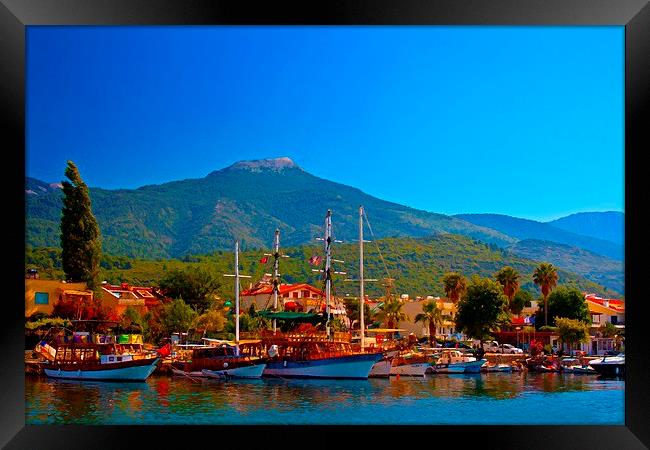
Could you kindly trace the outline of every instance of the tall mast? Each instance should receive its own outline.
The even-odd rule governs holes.
[[[280,233],[279,229],[276,229],[275,232],[273,252],[274,261],[273,280],[273,298],[274,312],[277,312],[278,301],[279,279],[279,260],[280,256],[279,251],[279,243]],[[277,328],[276,320],[274,317],[273,322],[273,331],[275,335]]]
[[[239,240],[235,240],[235,274],[223,274],[224,276],[231,277],[235,277],[235,336],[236,352],[239,356],[239,332],[240,300],[239,289],[240,283],[239,279],[242,277],[247,278],[251,278],[250,276],[244,275],[240,275],[239,270]]]
[[[326,328],[327,336],[330,337],[330,306],[331,284],[331,210],[328,209],[325,220],[325,245],[326,261],[325,268],[326,290]]]
[[[239,240],[236,240],[235,243],[235,314],[236,318],[235,323],[235,341],[237,348],[237,354],[238,352],[239,341],[240,335],[239,336],[240,329],[239,323],[240,309],[239,286]]]
[[[360,301],[359,305],[360,309],[360,339],[361,349],[363,350],[365,346],[364,342],[365,338],[364,305],[364,266],[363,235],[363,206],[359,206],[359,239],[360,261]]]

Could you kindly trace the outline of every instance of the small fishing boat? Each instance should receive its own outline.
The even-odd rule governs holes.
[[[425,376],[432,363],[431,358],[423,353],[415,352],[411,352],[394,357],[393,359],[389,375],[394,376],[398,375],[403,376]]]
[[[625,375],[625,353],[621,353],[615,356],[606,356],[589,362],[589,364],[599,375],[606,377],[620,377]]]
[[[597,375],[598,373],[597,371],[588,365],[572,365],[574,366],[563,367],[562,371],[565,373],[580,374],[588,374]]]
[[[194,348],[192,352],[192,356],[190,361],[175,361],[171,363],[173,374],[181,376],[197,377],[226,378],[260,378],[263,372],[266,367],[266,363],[264,359],[241,354],[236,354],[236,347],[226,344],[219,346],[210,346]],[[239,344],[244,347],[244,342]]]
[[[373,378],[386,378],[391,375],[392,361],[393,358],[384,356],[372,366],[371,370],[368,377]]]
[[[429,373],[480,373],[482,366],[488,361],[485,359],[477,360],[475,357],[464,355],[460,350],[443,350],[429,371]]]
[[[489,365],[485,364],[481,368],[482,373],[483,371],[488,373],[497,372],[510,372],[514,371],[512,366],[508,364],[503,364]]]

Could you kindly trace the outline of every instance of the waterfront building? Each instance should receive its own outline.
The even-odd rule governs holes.
[[[122,283],[118,285],[113,285],[106,282],[102,283],[101,294],[102,305],[108,308],[117,316],[122,315],[129,306],[143,315],[151,309],[160,306],[166,297],[160,291],[153,287],[139,286],[133,286],[127,283]]]
[[[62,280],[49,280],[31,277],[25,278],[25,317],[30,317],[37,313],[51,315],[57,302],[83,303],[90,304],[96,296],[88,289],[85,282],[70,283]],[[101,301],[102,306],[108,309],[113,316],[120,317],[130,305],[142,314],[160,305],[164,300],[164,295],[153,287],[137,286],[132,286],[127,283],[122,283],[118,285],[103,283],[98,297]]]
[[[86,282],[74,283],[70,283],[60,280],[49,280],[31,277],[25,278],[25,318],[30,317],[38,313],[49,315],[52,313],[55,303],[59,301],[92,301],[93,297],[93,292],[87,289]]]
[[[407,330],[406,334],[414,333],[419,338],[429,336],[429,329],[427,324],[421,322],[415,323],[414,320],[417,315],[423,312],[423,304],[433,300],[441,311],[444,322],[436,327],[436,336],[440,338],[459,337],[458,333],[456,332],[454,319],[457,312],[457,305],[449,299],[444,297],[435,297],[429,296],[425,298],[419,297],[410,300],[408,296],[401,298],[405,299],[402,311],[408,316],[408,320],[399,322],[397,327]]]

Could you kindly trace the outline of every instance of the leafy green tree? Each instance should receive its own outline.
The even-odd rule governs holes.
[[[533,274],[533,282],[540,287],[544,301],[544,324],[548,325],[548,298],[550,291],[557,285],[558,277],[556,268],[551,263],[541,263],[535,270]]]
[[[344,301],[346,307],[346,311],[347,315],[350,320],[350,323],[357,321],[358,324],[360,320],[360,302],[358,299],[354,299],[346,298]],[[364,303],[364,322],[367,324],[372,323],[372,313],[370,307],[368,303]]]
[[[264,317],[244,313],[240,315],[240,330],[248,332],[254,332],[262,330],[272,329],[272,324],[270,320]]]
[[[515,295],[519,289],[519,282],[520,276],[518,272],[513,268],[509,266],[505,266],[496,273],[495,276],[496,280],[502,285],[504,294],[505,294],[509,301],[509,305],[512,305]],[[509,307],[512,313],[512,306]]]
[[[524,308],[531,305],[532,300],[533,302],[533,297],[531,293],[525,290],[518,290],[514,297],[510,302],[509,306],[511,313],[515,314],[519,316]]]
[[[205,312],[196,318],[194,323],[194,327],[198,330],[202,331],[204,336],[210,333],[214,333],[218,332],[223,331],[224,327],[225,319],[222,311],[218,309],[210,309]]]
[[[168,297],[175,298],[182,298],[187,304],[193,306],[200,314],[212,307],[215,301],[215,295],[221,284],[212,273],[199,267],[191,268],[192,267],[183,270],[179,269],[170,270],[159,282],[159,286]]]
[[[146,323],[144,319],[140,313],[136,309],[129,305],[122,315],[120,319],[119,326],[123,331],[131,333],[138,333],[145,334]]]
[[[557,327],[560,340],[564,343],[568,344],[570,350],[572,350],[574,344],[587,341],[589,336],[589,326],[582,321],[554,316],[554,321]]]
[[[79,282],[86,282],[89,289],[95,290],[99,288],[99,276],[101,253],[101,237],[99,227],[92,210],[88,187],[83,181],[76,166],[72,161],[68,161],[65,175],[70,181],[62,181],[63,199],[62,217],[60,222],[61,236],[61,251],[62,265],[65,275],[68,280]]]
[[[560,317],[578,320],[586,323],[590,321],[588,306],[582,292],[577,289],[564,286],[561,286],[550,294],[547,301],[548,307],[548,313],[553,317]],[[536,318],[536,324],[541,325],[541,311],[538,311]],[[547,325],[554,326],[554,319]]]
[[[456,328],[470,337],[481,340],[481,342],[489,337],[491,332],[496,330],[501,326],[510,322],[510,316],[507,311],[508,301],[500,284],[487,278],[481,278],[474,274],[464,295],[458,303],[458,311],[455,318]]]
[[[423,312],[416,315],[415,319],[415,323],[421,322],[427,324],[429,329],[429,340],[432,345],[435,338],[436,330],[436,326],[443,324],[443,319],[441,310],[437,306],[436,300],[431,300],[431,301],[424,303],[422,307]]]
[[[466,290],[467,286],[467,281],[465,277],[459,273],[455,272],[449,272],[444,274],[442,281],[443,281],[443,288],[446,295],[454,303],[458,302],[461,297]]]
[[[161,317],[161,321],[163,332],[168,336],[175,332],[184,332],[192,327],[198,314],[195,310],[181,299],[177,299],[163,306]]]

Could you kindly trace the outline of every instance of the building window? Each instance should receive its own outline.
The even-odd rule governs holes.
[[[308,298],[309,296],[309,291],[307,290],[303,290],[302,293],[302,297],[304,298]]]
[[[611,323],[615,325],[618,323],[617,316],[611,316]]]
[[[35,301],[34,299],[35,304],[45,304],[45,305],[49,304],[49,293],[37,292],[35,295]]]
[[[293,292],[292,295],[293,298],[298,298],[298,294],[300,293],[297,292]]]

